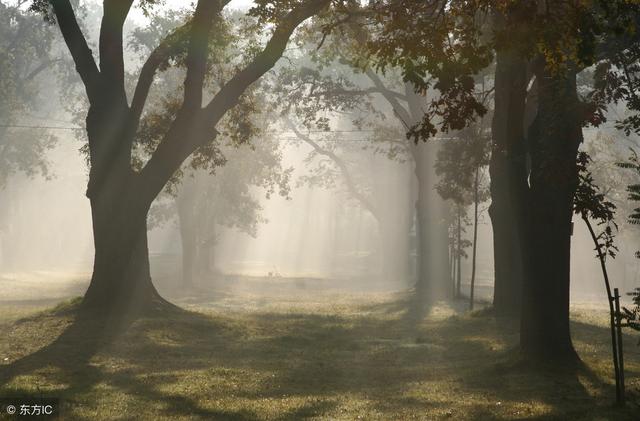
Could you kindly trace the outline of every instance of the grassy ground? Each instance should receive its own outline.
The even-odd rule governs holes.
[[[640,347],[636,346],[637,338],[626,337],[627,387],[633,394],[626,408],[614,408],[606,313],[578,306],[573,310],[573,336],[585,367],[553,371],[521,365],[513,348],[517,342],[517,326],[508,321],[495,319],[486,310],[464,315],[445,303],[422,312],[408,305],[406,297],[397,293],[348,294],[339,292],[320,294],[315,291],[253,295],[245,290],[224,293],[196,294],[173,299],[189,310],[165,316],[151,316],[123,325],[76,319],[73,303],[45,311],[12,307],[0,310],[0,396],[41,394],[63,398],[63,420],[131,419],[146,420],[220,419],[225,420],[272,420],[324,419],[336,420],[485,419],[640,420]]]

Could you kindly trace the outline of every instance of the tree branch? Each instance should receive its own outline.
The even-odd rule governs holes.
[[[191,26],[190,36],[186,64],[187,70],[184,85],[184,94],[183,109],[198,109],[202,106],[203,88],[205,77],[209,43],[209,36],[213,24],[214,16],[221,11],[218,1],[199,0],[197,4]]]
[[[372,94],[381,94],[385,93],[403,101],[407,101],[406,95],[390,90],[386,88],[374,87],[370,87],[365,89],[356,89],[352,90],[348,89],[333,89],[333,90],[314,92],[308,96],[315,97],[323,96],[342,95],[348,95],[352,96]]]
[[[51,2],[60,30],[74,61],[77,70],[85,86],[88,98],[90,102],[94,102],[97,98],[97,93],[100,73],[96,64],[91,50],[88,46],[87,42],[79,26],[74,12],[69,0],[57,0]]]
[[[148,97],[149,92],[156,73],[160,66],[173,54],[177,53],[182,46],[179,38],[180,32],[186,28],[187,23],[175,30],[165,37],[149,56],[143,65],[140,73],[131,104],[132,118],[138,124]]]
[[[235,75],[229,82],[225,84],[205,108],[207,116],[213,121],[217,121],[231,108],[235,105],[245,89],[251,85],[274,66],[277,61],[282,55],[293,32],[303,21],[318,13],[329,4],[331,0],[311,0],[291,10],[277,26],[265,47],[246,67]]]
[[[125,98],[124,73],[123,36],[123,26],[134,0],[104,0],[103,5],[104,10],[100,29],[99,42],[100,70],[105,82],[109,85],[109,94],[116,94]]]
[[[237,73],[224,85],[204,109],[190,110],[183,108],[176,118],[171,128],[143,169],[141,174],[147,185],[147,191],[154,196],[161,191],[167,181],[179,168],[186,158],[205,143],[210,141],[217,135],[215,127],[229,109],[236,105],[238,100],[247,88],[272,68],[282,55],[293,32],[303,21],[318,13],[329,4],[331,0],[311,0],[295,8],[288,13],[276,27],[265,47],[246,67]]]
[[[327,157],[338,166],[349,192],[367,211],[369,211],[374,218],[379,221],[379,217],[376,208],[371,203],[367,197],[359,191],[347,166],[341,158],[331,151],[324,149],[308,136],[299,131],[290,119],[285,119],[287,124],[297,137],[309,145],[319,154]]]
[[[370,69],[367,69],[365,73],[369,79],[373,82],[374,86],[376,87],[391,106],[396,116],[407,130],[412,126],[411,122],[412,120],[410,116],[408,111],[399,103],[395,95],[391,95],[389,91],[384,84],[377,74]]]

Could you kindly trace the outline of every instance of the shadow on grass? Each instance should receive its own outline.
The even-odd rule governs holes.
[[[524,365],[513,350],[517,340],[517,326],[510,321],[479,313],[468,316],[455,316],[436,321],[423,318],[429,307],[413,308],[410,298],[362,307],[363,316],[304,312],[264,312],[217,314],[210,315],[184,311],[150,315],[136,319],[106,320],[76,317],[57,339],[33,353],[0,368],[0,384],[4,384],[3,393],[26,394],[29,380],[20,376],[37,376],[39,383],[47,385],[50,393],[70,403],[75,419],[84,418],[72,408],[91,404],[106,387],[113,393],[130,397],[145,413],[139,419],[150,419],[159,414],[170,419],[182,417],[208,419],[251,420],[263,419],[294,420],[312,417],[335,417],[336,408],[347,406],[353,415],[372,410],[383,418],[404,419],[413,414],[426,414],[428,419],[451,416],[455,419],[532,419],[541,407],[545,418],[568,419],[596,416],[613,419],[632,419],[629,410],[612,408],[605,404],[613,398],[611,387],[583,365],[561,369]],[[578,323],[574,329],[578,336],[606,342],[607,329]],[[41,319],[34,317],[19,323],[37,325]],[[366,402],[367,408],[358,407],[357,402]]]

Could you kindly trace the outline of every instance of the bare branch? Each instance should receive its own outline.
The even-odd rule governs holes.
[[[285,119],[287,124],[297,137],[309,145],[319,154],[325,156],[337,165],[344,180],[350,194],[377,220],[380,220],[376,209],[365,195],[359,191],[347,166],[341,158],[333,152],[323,148],[308,136],[299,131],[290,119]]]
[[[401,122],[405,128],[411,127],[411,118],[408,111],[398,102],[396,96],[391,94],[389,89],[387,89],[383,82],[375,72],[371,69],[367,69],[365,73],[369,79],[373,82],[374,86],[378,89],[383,96],[390,104],[396,116]]]

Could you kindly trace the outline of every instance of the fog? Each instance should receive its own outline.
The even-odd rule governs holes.
[[[193,231],[211,231],[213,240],[206,243],[204,270],[195,274],[197,285],[214,286],[217,278],[233,276],[263,277],[265,282],[275,278],[331,279],[340,288],[364,290],[405,290],[413,288],[418,276],[418,238],[415,211],[419,188],[426,189],[427,202],[442,202],[435,188],[441,179],[434,172],[437,151],[431,146],[426,158],[427,183],[421,188],[416,181],[416,164],[409,151],[417,146],[402,133],[410,122],[380,94],[368,96],[366,107],[349,103],[317,111],[325,120],[323,130],[310,130],[303,105],[287,118],[269,122],[267,131],[249,140],[247,144],[225,149],[231,161],[197,175],[201,186],[216,186],[216,193],[202,200],[210,202],[203,212],[189,216]],[[3,279],[18,279],[45,272],[84,285],[90,280],[94,254],[90,206],[85,194],[89,173],[85,155],[81,150],[85,141],[82,118],[73,111],[84,107],[81,96],[71,96],[65,81],[49,75],[38,80],[39,93],[32,98],[30,113],[12,118],[4,136],[55,139],[53,147],[40,152],[47,171],[10,171],[0,193],[2,197],[0,267]],[[184,242],[174,198],[180,196],[183,182],[195,176],[186,169],[171,191],[157,198],[159,212],[150,214],[149,237],[152,273],[162,286],[180,286],[184,275]],[[602,301],[603,285],[591,238],[581,220],[574,216],[571,259],[571,292],[573,301]],[[491,302],[493,283],[493,238],[488,199],[480,203],[477,248],[477,298]],[[633,252],[638,248],[637,236],[624,223],[625,216],[621,214],[618,258],[608,260],[609,270],[617,285],[625,292],[637,286],[640,268]],[[319,71],[318,77],[343,77],[347,86],[367,88],[367,84],[386,83],[402,92],[403,88],[394,72],[368,77],[341,64],[332,69]],[[637,144],[627,138],[627,142],[593,152],[594,161],[610,178],[599,181],[605,186],[613,180],[625,180],[623,170],[615,167],[616,159],[624,160],[627,148]],[[445,207],[433,205],[428,218],[431,232],[424,247],[431,251],[442,247],[435,225],[443,225],[454,211],[450,202]],[[585,132],[585,148],[602,143],[599,138],[621,136],[612,126]],[[129,38],[152,21],[136,8],[126,29]],[[462,293],[468,294],[472,261],[469,248],[461,263]],[[88,37],[95,40],[98,10],[93,2],[87,2]],[[316,65],[293,48],[288,61],[298,60],[303,67]],[[169,77],[163,88],[156,88],[158,98],[171,94],[172,83]],[[306,123],[292,131],[285,121],[293,115]],[[127,65],[133,73],[139,60],[129,47]],[[235,0],[228,6],[232,9],[247,10],[251,2]],[[164,12],[181,8],[183,3],[173,1],[158,9]],[[458,136],[455,132],[439,134],[441,146]],[[624,185],[607,190],[624,201]],[[466,225],[462,238],[472,242],[472,225]],[[54,51],[65,54],[59,38],[54,39]],[[19,295],[20,282],[14,282],[10,296]],[[443,260],[434,259],[427,266],[444,266]],[[244,179],[239,196],[233,183]],[[269,145],[269,151],[252,150],[260,144]],[[254,174],[261,165],[268,167],[267,173]],[[306,142],[295,132],[299,129],[310,141]],[[465,214],[470,218],[472,206],[466,205]],[[264,164],[259,156],[266,156],[271,164]],[[34,294],[32,283],[24,288]],[[440,286],[444,295],[449,286]]]
[[[239,275],[264,278],[264,282],[280,278],[331,279],[339,289],[368,291],[409,289],[415,281],[415,250],[412,256],[412,227],[407,215],[411,215],[415,196],[412,163],[391,160],[367,150],[360,150],[362,141],[346,139],[350,146],[346,150],[369,166],[370,185],[375,186],[375,199],[393,227],[392,233],[383,233],[372,215],[350,196],[341,179],[337,177],[333,186],[316,186],[300,181],[317,162],[305,160],[311,151],[309,146],[294,139],[291,132],[282,131],[276,141],[282,152],[282,166],[295,168],[290,178],[291,190],[287,198],[276,194],[267,199],[263,188],[252,186],[251,195],[259,204],[261,220],[253,236],[233,227],[222,227],[210,261],[217,271],[210,279],[199,279],[198,284],[214,286],[218,277]],[[66,291],[65,279],[78,288],[71,291],[80,293],[89,280],[92,268],[93,250],[90,206],[86,197],[87,167],[72,131],[50,129],[58,138],[57,144],[48,154],[50,177],[14,175],[2,191],[2,246],[0,253],[2,278],[6,280],[35,279],[43,283],[51,282],[62,291]],[[572,250],[571,297],[574,302],[602,303],[604,289],[600,268],[591,239],[582,221],[575,217]],[[153,275],[162,280],[162,285],[181,283],[181,252],[180,232],[176,220],[149,230],[149,247]],[[477,272],[477,297],[490,302],[492,296],[493,268],[492,228],[487,210],[489,203],[483,203],[479,226]],[[611,276],[622,291],[629,290],[639,283],[640,265],[633,255],[638,246],[636,235],[621,236],[618,257],[607,262]],[[12,282],[11,291],[5,288],[0,299],[13,300],[17,297],[49,294],[51,289],[43,288],[41,294],[34,292],[34,282]],[[463,293],[467,293],[471,267],[470,258],[462,261]],[[55,278],[55,282],[46,280],[47,275]],[[383,244],[392,244],[393,248],[383,248]],[[469,228],[464,236],[471,239]],[[226,198],[221,196],[215,199],[224,202]]]
[[[259,0],[0,0],[0,416],[71,419],[209,420],[554,419],[636,419],[640,401],[640,93],[640,2],[424,1]]]

